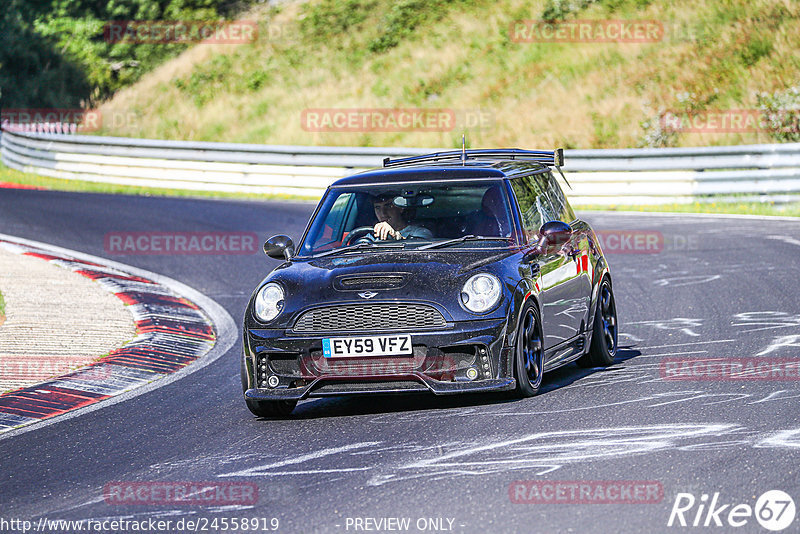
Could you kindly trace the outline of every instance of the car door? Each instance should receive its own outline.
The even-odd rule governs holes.
[[[563,247],[553,247],[543,251],[534,261],[538,263],[541,311],[545,348],[550,349],[575,337],[586,319],[591,288],[583,268],[588,259],[584,255],[580,234],[574,234]],[[528,243],[536,242],[541,225],[549,221],[560,220],[568,224],[573,223],[575,218],[551,172],[545,172],[525,177],[516,178],[511,181],[520,210],[521,222]]]
[[[544,193],[540,203],[547,212],[550,220],[558,220],[570,225],[572,232],[570,240],[556,254],[559,274],[553,281],[554,297],[560,302],[558,314],[558,323],[564,331],[563,335],[570,337],[577,335],[585,328],[589,313],[591,294],[591,280],[588,239],[584,227],[576,217],[552,172],[547,172],[536,176]]]

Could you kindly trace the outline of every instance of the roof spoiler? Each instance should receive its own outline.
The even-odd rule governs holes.
[[[395,159],[385,158],[383,162],[383,167],[392,167],[412,163],[433,162],[443,160],[459,160],[463,162],[469,159],[514,159],[537,162],[549,166],[560,167],[564,165],[564,153],[562,147],[551,151],[526,150],[518,149],[478,149],[449,151]]]

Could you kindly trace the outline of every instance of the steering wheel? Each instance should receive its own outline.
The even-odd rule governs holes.
[[[343,244],[343,246],[349,246],[356,242],[357,240],[362,239],[372,241],[375,239],[369,239],[369,235],[374,231],[374,227],[370,226],[364,226],[353,229],[348,235]]]

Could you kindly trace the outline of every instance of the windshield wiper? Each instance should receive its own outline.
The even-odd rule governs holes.
[[[468,241],[505,241],[509,242],[513,239],[509,237],[499,237],[501,236],[493,237],[470,235],[472,234],[440,242],[433,243],[419,247],[415,250],[422,250],[438,248],[448,246],[452,244],[460,243]]]
[[[312,257],[316,258],[351,251],[369,248],[392,249],[402,249],[405,247],[405,243],[400,242],[396,243],[383,243],[364,242],[358,243],[346,247],[334,249],[315,254]]]

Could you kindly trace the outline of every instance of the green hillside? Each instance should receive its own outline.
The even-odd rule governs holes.
[[[139,21],[146,25],[173,22],[196,27],[198,22],[209,27],[232,19],[251,8],[257,0],[4,0],[0,12],[0,107],[8,114],[18,110],[63,110],[90,107],[114,94],[119,89],[133,83],[156,66],[186,50],[188,45],[174,40],[170,42],[131,42],[114,38],[127,25],[126,21]]]
[[[723,1],[579,0],[518,1],[512,0],[310,0],[259,10],[260,32],[255,45],[195,45],[103,104],[103,134],[139,137],[301,145],[460,146],[461,133],[466,133],[470,146],[578,147],[582,148],[732,144],[800,140],[796,127],[797,109],[800,105],[800,3],[792,1],[734,0]],[[643,42],[520,42],[516,21],[567,21],[608,20],[653,21],[664,29],[661,37]],[[435,128],[410,127],[407,131],[311,131],[308,112],[387,109],[432,109],[447,119]],[[732,111],[746,117],[770,116],[784,123],[776,131],[762,125],[754,131],[726,132],[706,118],[703,132],[677,132],[666,129],[661,118],[666,111],[685,118],[711,111],[712,118]],[[776,117],[775,110],[794,109]]]

